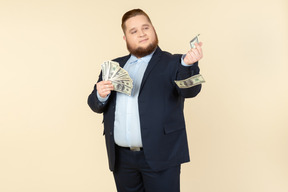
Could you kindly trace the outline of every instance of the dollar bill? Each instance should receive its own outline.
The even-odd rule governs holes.
[[[106,75],[107,71],[105,70],[107,70],[107,66],[106,66],[105,62],[101,65],[102,71],[102,80],[105,81],[106,79]]]
[[[205,81],[201,74],[196,74],[198,75],[195,75],[183,80],[175,80],[175,82],[179,88],[188,88],[204,83]]]
[[[191,48],[196,48],[195,43],[199,43],[198,36],[201,34],[199,34],[191,40],[190,43]]]
[[[105,81],[109,80],[110,81],[111,81],[114,88],[114,91],[117,91],[126,94],[130,96],[133,88],[133,81],[126,70],[120,67],[118,62],[113,61],[106,61],[101,64],[102,72],[102,79]]]
[[[121,69],[122,69],[117,62],[114,62],[110,61],[109,64],[109,71],[107,79],[111,79],[113,75],[115,72],[116,71],[120,68]]]
[[[111,79],[130,79],[130,77],[127,71],[123,69],[120,67],[119,68],[115,70],[113,74],[111,75]]]
[[[133,82],[128,80],[111,80],[111,82],[113,82],[117,84],[122,84],[128,87],[132,87],[131,88],[133,87]]]
[[[114,91],[120,92],[125,94],[131,96],[132,91],[132,87],[129,87],[123,84],[117,83],[116,83],[112,81],[112,84],[114,88]]]

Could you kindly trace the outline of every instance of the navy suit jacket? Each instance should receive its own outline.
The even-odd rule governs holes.
[[[178,88],[173,80],[182,80],[199,73],[198,63],[193,64],[193,66],[185,67],[181,65],[181,54],[173,55],[167,52],[162,51],[158,46],[148,65],[143,77],[139,93],[138,99],[140,122],[143,147],[146,160],[152,169],[156,171],[160,170],[189,161],[189,154],[186,131],[183,111],[185,98],[190,98],[195,96],[201,91],[201,84],[191,88],[183,89]],[[97,113],[103,113],[104,131],[109,162],[109,167],[112,172],[115,167],[115,154],[114,131],[114,123],[116,100],[116,92],[112,90],[110,97],[104,104],[98,100],[96,86],[95,84],[94,89],[88,98],[88,104],[93,111]],[[122,68],[131,55],[129,55],[113,60],[119,63]],[[100,73],[98,82],[102,80],[102,74]]]

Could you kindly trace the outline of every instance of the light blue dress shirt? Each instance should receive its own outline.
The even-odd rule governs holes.
[[[123,147],[142,147],[141,131],[138,104],[138,99],[139,91],[143,76],[148,64],[152,57],[154,52],[148,55],[139,59],[133,55],[129,58],[123,68],[128,72],[130,76],[133,81],[133,87],[132,91],[131,96],[126,95],[122,93],[117,92],[116,103],[115,115],[114,128],[114,139],[116,144]],[[108,99],[110,95],[105,98],[100,97],[97,91],[98,98],[101,102],[105,102]],[[190,65],[186,65],[183,60],[186,55],[183,55],[181,60],[182,66],[192,66]]]
[[[142,143],[141,134],[139,113],[138,104],[138,99],[139,91],[143,76],[145,71],[152,56],[154,52],[151,54],[146,56],[139,59],[132,55],[127,62],[123,68],[128,72],[130,76],[133,81],[133,87],[131,97],[121,93],[117,93],[116,101],[116,105],[114,127],[114,139],[116,144],[120,146],[127,147],[142,147]]]

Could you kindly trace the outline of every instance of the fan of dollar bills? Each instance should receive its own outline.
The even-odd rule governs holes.
[[[131,96],[131,94],[133,86],[133,81],[130,77],[127,71],[120,67],[118,62],[112,61],[106,61],[101,65],[102,71],[102,79],[105,81],[111,81],[115,91],[123,93],[127,95]]]

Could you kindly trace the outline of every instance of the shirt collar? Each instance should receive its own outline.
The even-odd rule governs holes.
[[[130,64],[134,64],[138,62],[139,61],[143,61],[145,63],[149,63],[149,62],[151,59],[153,55],[156,50],[156,49],[150,54],[145,56],[138,59],[135,55],[131,55],[128,62],[126,63]]]

